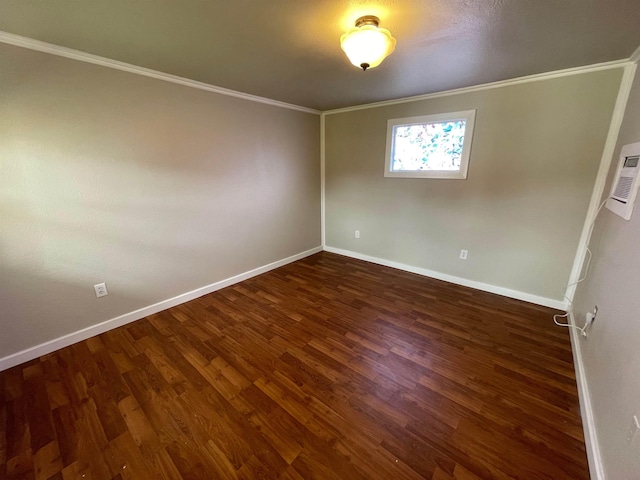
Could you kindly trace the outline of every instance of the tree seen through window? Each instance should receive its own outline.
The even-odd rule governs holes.
[[[393,171],[440,170],[455,171],[460,170],[466,123],[465,119],[444,122],[395,126],[394,131],[394,142]]]

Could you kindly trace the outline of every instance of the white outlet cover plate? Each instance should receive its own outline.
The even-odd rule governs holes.
[[[109,295],[108,294],[108,292],[107,288],[106,283],[95,284],[94,287],[95,293],[98,298]]]

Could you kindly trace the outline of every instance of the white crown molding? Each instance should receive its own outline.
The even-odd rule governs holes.
[[[640,47],[627,59],[571,68],[467,87],[420,95],[335,109],[322,112],[318,110],[245,93],[150,69],[65,47],[6,32],[0,30],[0,43],[3,43],[46,53],[144,76],[198,89],[251,101],[313,114],[333,114],[405,103],[496,88],[513,85],[621,67],[640,61]]]
[[[629,61],[636,63],[640,62],[640,45],[631,55],[629,58]]]
[[[131,73],[161,80],[193,88],[264,104],[319,115],[321,111],[267,98],[236,91],[189,79],[126,63],[45,42],[6,32],[0,30],[0,43],[3,43],[67,58]]]
[[[237,283],[304,258],[322,251],[322,247],[320,246],[234,276],[157,303],[119,316],[29,348],[0,358],[0,372],[15,366],[100,334],[113,329],[130,323],[175,306],[179,305]]]
[[[551,79],[617,68],[625,67],[632,63],[630,59],[625,59],[591,65],[571,68],[527,76],[484,84],[461,88],[402,98],[371,103],[325,111],[323,113],[327,115],[343,113],[360,110],[413,102],[480,91]]]
[[[492,293],[519,300],[560,310],[566,310],[567,304],[562,301],[539,296],[515,290],[488,284],[418,267],[413,266],[352,251],[337,248],[329,246],[324,246],[325,251],[394,268],[424,276],[487,292]]]
[[[581,353],[580,336],[576,328],[570,328],[570,336],[574,360],[575,374],[584,433],[585,445],[591,478],[594,480],[605,480],[605,476],[604,471],[591,401],[584,364]],[[573,313],[569,311],[569,323],[575,326]]]

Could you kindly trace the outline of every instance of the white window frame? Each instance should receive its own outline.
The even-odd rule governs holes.
[[[463,111],[430,115],[393,119],[388,120],[387,125],[387,137],[385,167],[385,177],[406,178],[424,178],[457,179],[466,179],[473,135],[476,110]],[[466,120],[465,131],[460,166],[460,170],[413,170],[393,171],[391,159],[394,146],[394,133],[395,127],[400,126],[418,125],[432,123],[441,123],[455,121]]]

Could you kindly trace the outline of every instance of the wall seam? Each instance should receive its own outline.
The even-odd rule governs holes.
[[[326,156],[325,146],[326,148],[325,139],[326,132],[325,123],[325,115],[323,112],[320,117],[320,133],[321,137],[320,150],[321,154],[320,157],[321,165],[321,245],[324,250],[326,243],[326,223],[325,184]]]
[[[565,295],[569,301],[569,310],[571,308],[578,281],[583,268],[591,233],[591,226],[597,216],[608,174],[613,158],[619,133],[622,123],[636,70],[636,64],[630,64],[624,67],[623,74],[603,151],[590,202],[576,252],[572,269],[569,278]]]

